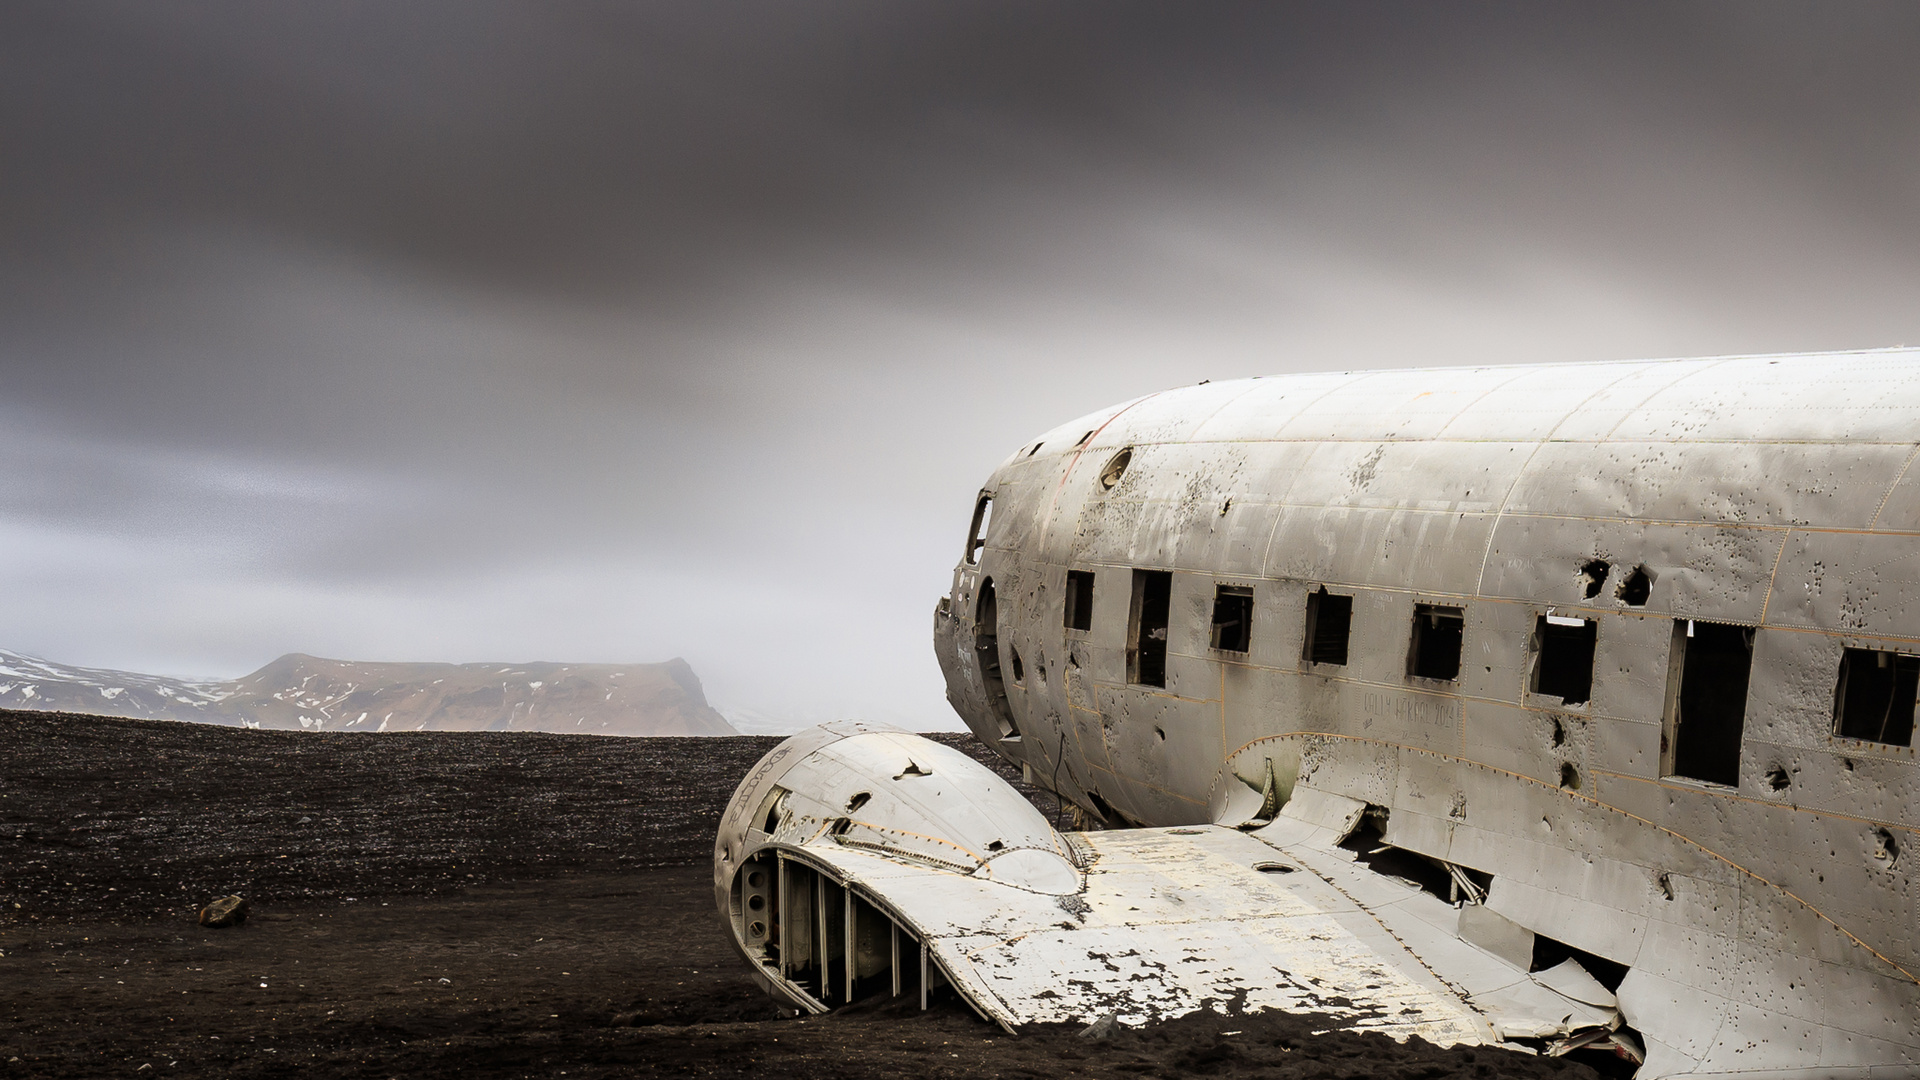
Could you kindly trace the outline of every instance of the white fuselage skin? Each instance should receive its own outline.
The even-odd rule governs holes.
[[[1386,843],[1493,876],[1488,904],[1531,931],[1625,966],[1621,1010],[1656,1042],[1648,1073],[1748,1071],[1782,1075],[1862,1075],[1869,1066],[1912,1067],[1920,993],[1920,923],[1911,868],[1920,846],[1911,677],[1920,634],[1920,352],[1889,351],[1815,356],[1308,375],[1209,384],[1149,396],[1052,430],[1019,449],[987,481],[966,553],[936,614],[936,645],[953,705],[974,732],[1045,786],[1111,826],[1218,822],[1236,788],[1313,786],[1383,811]]]

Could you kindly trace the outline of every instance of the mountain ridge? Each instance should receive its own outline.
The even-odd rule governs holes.
[[[0,649],[0,709],[24,709],[210,723],[287,730],[368,731],[534,731],[636,736],[737,734],[731,724],[707,703],[698,677],[682,657],[651,664],[476,663],[472,664],[344,661],[291,652],[234,680],[191,680],[61,664]]]

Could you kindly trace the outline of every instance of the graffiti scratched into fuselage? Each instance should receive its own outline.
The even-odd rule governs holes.
[[[716,846],[716,896],[734,939],[769,992],[794,1007],[820,1011],[870,993],[950,990],[1001,1025],[1115,1015],[1137,1021],[1208,1007],[1335,1009],[1346,1025],[1453,1043],[1515,1041],[1549,1053],[1602,1049],[1639,1065],[1639,1075],[1880,1076],[1920,1070],[1920,896],[1911,873],[1920,795],[1913,740],[1920,618],[1920,350],[1306,375],[1205,384],[1126,402],[1041,435],[1012,454],[984,485],[933,636],[952,704],[973,733],[1102,828],[1061,834],[987,769],[925,739],[857,722],[814,728],[741,786]]]

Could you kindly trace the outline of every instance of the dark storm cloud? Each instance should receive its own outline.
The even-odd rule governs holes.
[[[0,643],[78,661],[229,673],[291,648],[384,659],[690,657],[721,703],[814,716],[846,712],[945,723],[923,617],[954,558],[970,491],[1006,450],[1035,431],[1123,397],[1179,382],[1290,369],[1854,347],[1920,340],[1920,77],[1912,74],[1920,17],[1908,6],[1625,5],[443,4],[16,4],[0,17],[0,514]]]
[[[1580,174],[1600,165],[1625,195],[1680,195],[1691,165],[1732,143],[1778,154],[1778,167],[1836,195],[1902,205],[1912,186],[1914,97],[1901,60],[1914,35],[1912,12],[1689,7],[1609,10],[1235,7],[796,5],[679,6],[287,5],[46,6],[17,16],[7,41],[8,215],[19,234],[102,232],[76,259],[114,264],[129,220],[238,219],[513,286],[552,285],[607,293],[637,282],[698,300],[737,254],[830,236],[955,239],[940,204],[971,186],[1063,179],[1133,180],[1207,192],[1213,171],[1282,159],[1383,152],[1432,168],[1440,179],[1563,181],[1610,202]],[[1534,189],[1556,214],[1572,209],[1562,193]],[[1049,189],[1037,210],[1070,193]]]

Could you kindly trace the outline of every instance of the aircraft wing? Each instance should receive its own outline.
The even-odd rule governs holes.
[[[1329,1026],[1452,1045],[1528,1040],[1547,1053],[1614,1039],[1621,1020],[1614,996],[1572,961],[1530,975],[1528,959],[1502,943],[1503,918],[1468,900],[1456,905],[1409,881],[1373,870],[1341,843],[1360,821],[1363,804],[1301,786],[1276,817],[1247,829],[1224,825],[1060,833],[998,776],[958,751],[903,732],[847,723],[796,737],[793,754],[749,776],[723,820],[715,887],[733,938],[770,992],[795,1007],[817,1012],[878,993],[924,993],[944,985],[1010,1032],[1029,1023],[1090,1022],[1109,1015],[1131,1024],[1206,1010],[1278,1009],[1325,1016]],[[1248,803],[1236,799],[1225,816],[1241,817]],[[1622,1052],[1640,1056],[1621,1035]]]

